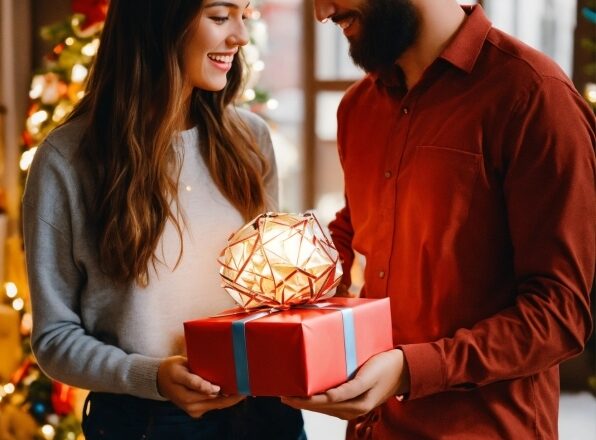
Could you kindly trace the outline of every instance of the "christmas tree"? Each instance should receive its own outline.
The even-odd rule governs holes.
[[[30,349],[31,318],[21,242],[7,244],[7,267],[4,294],[0,300],[0,440],[42,439],[57,440],[83,440],[80,423],[82,404],[86,393],[50,379],[38,367]],[[72,15],[60,22],[41,29],[41,37],[51,44],[52,50],[43,61],[43,67],[33,75],[29,95],[30,100],[22,140],[22,152],[20,164],[24,179],[38,147],[46,136],[65,119],[85,93],[85,82],[99,46],[101,33],[109,5],[109,0],[72,0]],[[266,106],[274,107],[277,103],[269,98],[266,92],[257,88],[258,74],[264,67],[260,54],[266,40],[266,28],[256,10],[247,24],[252,41],[244,48],[245,59],[248,66],[245,89],[237,103],[258,112]]]

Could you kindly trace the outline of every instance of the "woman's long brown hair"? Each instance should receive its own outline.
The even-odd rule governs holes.
[[[202,2],[195,0],[112,0],[98,51],[88,82],[86,95],[68,118],[84,117],[87,122],[80,147],[81,156],[87,163],[96,184],[96,193],[91,208],[96,227],[101,269],[116,282],[129,283],[133,281],[145,286],[149,281],[149,266],[155,267],[159,260],[155,251],[167,221],[171,221],[177,230],[182,245],[183,218],[178,210],[178,184],[181,161],[172,147],[173,139],[188,117],[198,126],[202,156],[213,180],[222,193],[247,221],[265,209],[265,190],[262,176],[267,172],[267,162],[258,147],[250,130],[235,113],[232,105],[242,85],[242,65],[240,57],[235,57],[226,87],[221,92],[208,92],[195,89],[192,93],[190,108],[185,108],[181,98],[184,84],[182,55],[190,26],[200,13]]]

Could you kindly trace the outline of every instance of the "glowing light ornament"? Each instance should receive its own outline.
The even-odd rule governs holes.
[[[298,214],[278,213],[266,213],[257,217],[229,237],[227,247],[222,250],[219,260],[221,266],[220,273],[225,289],[239,305],[245,309],[253,309],[264,307],[284,309],[296,305],[310,303],[333,296],[335,288],[341,280],[342,271],[338,253],[332,242],[325,234],[313,213]]]

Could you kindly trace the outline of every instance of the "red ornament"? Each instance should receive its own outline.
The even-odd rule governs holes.
[[[64,49],[66,44],[60,43],[53,48],[53,53],[56,55],[60,55]]]
[[[18,369],[12,376],[10,380],[15,386],[19,384],[27,374],[29,370],[33,363],[32,359],[28,356],[23,363]]]
[[[31,148],[34,144],[34,141],[32,136],[30,132],[26,130],[22,132],[22,140],[23,144],[27,147],[27,149]]]
[[[62,416],[72,413],[74,408],[75,393],[73,388],[69,386],[53,380],[52,387],[52,393],[51,398],[52,406],[54,411],[57,415]]]
[[[98,23],[104,22],[106,18],[109,2],[109,0],[72,0],[72,12],[78,14],[82,14],[85,16],[85,20],[81,27],[82,31]]]

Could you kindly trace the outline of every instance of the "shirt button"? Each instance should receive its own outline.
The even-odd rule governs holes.
[[[409,112],[409,108],[407,107],[403,107],[402,109],[402,113],[405,115],[407,115]]]
[[[385,273],[384,271],[380,271],[378,275],[380,277],[378,278],[383,278],[385,277]]]
[[[391,171],[386,171],[384,174],[385,178],[387,178],[387,179],[391,177],[392,175]]]

